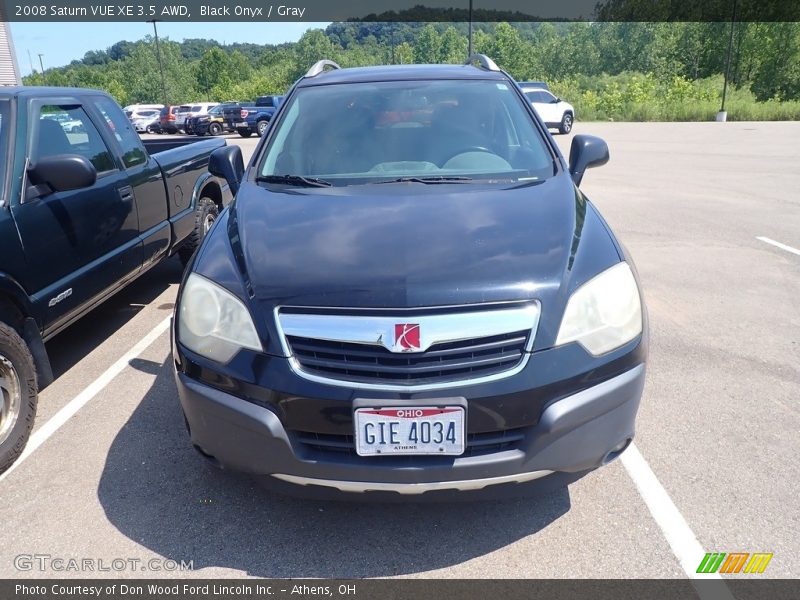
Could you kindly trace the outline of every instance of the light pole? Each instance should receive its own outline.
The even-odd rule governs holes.
[[[469,22],[468,29],[468,58],[472,56],[473,52],[473,0],[469,0],[469,9],[468,18]]]
[[[43,54],[39,52],[38,56],[40,64],[42,76],[42,79],[43,85],[46,84],[46,80],[45,71],[43,65],[43,58],[42,60]]]
[[[160,47],[156,24],[158,20],[154,19],[146,22],[153,24],[155,41],[157,53],[157,57],[159,65],[161,82],[162,86],[163,102],[165,106],[168,104],[167,95],[164,72],[162,59],[160,49]]]
[[[725,105],[728,82],[729,76],[732,48],[736,15],[736,10],[737,0],[733,0],[733,7],[728,47],[726,61],[722,99],[721,107],[716,119],[719,122],[725,122],[727,119],[727,114],[725,110]]]

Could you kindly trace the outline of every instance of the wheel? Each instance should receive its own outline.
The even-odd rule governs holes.
[[[35,419],[38,397],[38,391],[35,368],[32,356],[26,344],[15,330],[4,323],[0,323],[0,473],[6,471],[21,454],[28,440]]]
[[[247,129],[238,129],[237,131],[240,136],[244,138],[252,137],[251,136],[253,132],[251,130]]]
[[[185,267],[188,263],[197,248],[201,243],[219,215],[219,210],[213,199],[206,197],[201,197],[195,211],[195,226],[193,231],[187,240],[181,247],[178,252],[181,261]]]
[[[259,137],[263,136],[265,132],[269,125],[269,122],[266,120],[262,120],[257,122],[257,134]]]
[[[146,128],[146,133],[152,134],[157,132],[156,131],[155,129],[152,125],[148,125]]]
[[[574,122],[572,113],[566,112],[563,116],[560,124],[558,129],[561,134],[568,134],[571,132]]]
[[[215,122],[211,122],[209,126],[208,131],[211,136],[216,136],[221,134],[222,132],[222,128],[221,124]]]

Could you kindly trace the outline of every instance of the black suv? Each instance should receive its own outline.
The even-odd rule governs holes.
[[[297,491],[337,490],[366,497],[434,496],[483,489],[493,495],[537,479],[568,480],[616,459],[630,443],[644,382],[647,348],[646,317],[632,260],[578,186],[586,169],[609,160],[605,142],[590,136],[575,136],[568,164],[515,82],[483,55],[464,65],[419,65],[341,69],[329,61],[320,61],[288,92],[245,172],[240,149],[231,146],[214,152],[209,169],[239,191],[233,204],[222,213],[186,272],[177,300],[173,334],[177,387],[192,441],[203,455],[219,465],[264,476],[264,480]]]

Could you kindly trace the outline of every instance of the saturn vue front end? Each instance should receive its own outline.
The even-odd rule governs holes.
[[[590,136],[575,136],[568,164],[514,81],[484,56],[476,56],[477,66],[422,65],[344,69],[322,60],[291,88],[245,171],[238,147],[216,151],[210,169],[239,191],[197,251],[181,285],[173,325],[173,352],[179,396],[193,445],[218,466],[248,472],[297,491],[325,490],[368,497],[434,496],[480,490],[492,494],[562,474],[581,474],[615,459],[631,441],[644,382],[648,324],[634,265],[599,213],[578,187],[585,170],[609,160],[605,142]]]

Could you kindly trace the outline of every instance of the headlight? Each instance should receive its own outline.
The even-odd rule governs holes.
[[[221,363],[228,363],[240,349],[245,348],[262,352],[262,347],[248,309],[239,299],[223,288],[193,272],[187,279],[182,293],[179,310],[179,321],[178,336],[181,343],[194,352]]]
[[[627,263],[622,262],[601,273],[577,289],[569,299],[556,341],[556,346],[576,341],[594,356],[603,354],[623,345],[642,333],[642,319],[641,302],[635,279]]]

